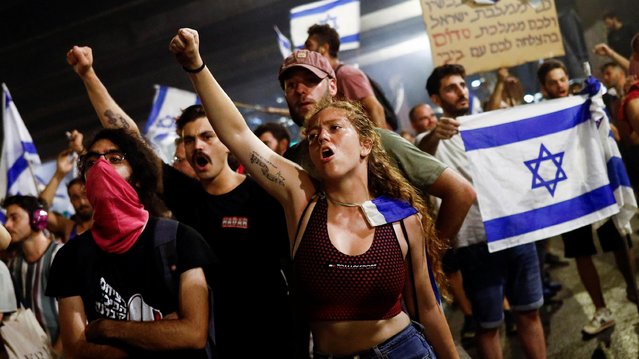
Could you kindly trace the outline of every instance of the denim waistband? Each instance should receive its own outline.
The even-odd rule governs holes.
[[[318,352],[313,350],[313,359],[369,359],[380,358],[385,349],[396,346],[399,343],[417,333],[423,333],[423,326],[417,322],[413,321],[408,326],[387,340],[373,347],[354,354],[343,356],[337,356]]]

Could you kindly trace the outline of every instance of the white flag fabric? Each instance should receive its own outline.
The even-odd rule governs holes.
[[[311,3],[295,7],[290,10],[290,19],[291,39],[295,49],[300,49],[304,47],[304,43],[308,36],[307,29],[314,24],[328,24],[337,31],[340,36],[340,50],[346,50],[359,48],[360,19],[360,5],[359,0],[326,0]]]
[[[156,91],[153,102],[152,109],[143,132],[145,137],[150,141],[157,153],[165,163],[171,163],[175,149],[175,140],[177,137],[175,120],[181,113],[187,107],[201,102],[195,93],[167,86],[155,85]]]
[[[617,150],[615,155],[608,137],[607,118],[590,106],[596,102],[588,96],[572,96],[564,98],[469,116],[460,117],[461,135],[470,167],[471,176],[477,193],[479,206],[489,248],[492,252],[547,238],[606,219],[620,212],[615,193],[627,193],[623,187],[629,187],[627,176],[621,181],[609,179],[608,167],[626,173]],[[612,148],[607,152],[603,144]],[[604,142],[600,131],[605,131]]]
[[[597,125],[603,151],[605,155],[610,183],[620,210],[618,214],[612,217],[613,222],[622,235],[630,235],[632,232],[630,221],[637,211],[637,203],[633,189],[617,144],[610,129],[610,124],[603,98],[604,88],[594,77],[590,76],[586,82],[586,87],[585,91],[591,96],[590,111],[593,119]]]
[[[4,138],[2,150],[2,157],[0,161],[0,196],[4,197],[17,194],[38,196],[39,193],[38,186],[39,181],[35,178],[34,172],[41,163],[40,158],[37,152],[31,136],[28,131],[21,117],[6,85],[2,83],[3,97],[3,120]]]
[[[287,37],[283,35],[277,26],[273,26],[276,33],[276,38],[278,45],[278,47],[284,59],[288,57],[292,52],[291,47],[291,43],[289,39]]]

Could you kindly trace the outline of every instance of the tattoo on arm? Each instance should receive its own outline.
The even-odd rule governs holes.
[[[107,119],[108,122],[112,127],[125,129],[129,129],[130,125],[129,124],[123,116],[109,109],[107,109],[104,114]]]
[[[255,164],[259,167],[261,172],[267,180],[279,185],[284,186],[285,180],[283,176],[281,175],[281,171],[277,171],[277,167],[269,161],[265,159],[255,152],[252,152],[250,156],[250,163]]]

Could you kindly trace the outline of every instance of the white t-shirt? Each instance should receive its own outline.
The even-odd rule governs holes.
[[[457,134],[450,139],[444,140],[440,140],[436,152],[436,158],[457,171],[472,184],[473,183],[470,171],[470,164],[466,155],[461,135]],[[456,247],[464,247],[469,245],[486,241],[486,235],[477,200],[475,200],[463,222],[457,235],[457,240]]]

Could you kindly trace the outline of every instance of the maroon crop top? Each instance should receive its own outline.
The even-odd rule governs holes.
[[[355,256],[346,255],[337,250],[330,241],[327,228],[327,202],[325,198],[320,198],[311,215],[294,260],[301,300],[311,321],[342,320],[375,320],[391,318],[401,311],[401,297],[406,277],[406,268],[404,258],[392,224],[386,224],[375,228],[374,238],[370,248],[363,254]]]

